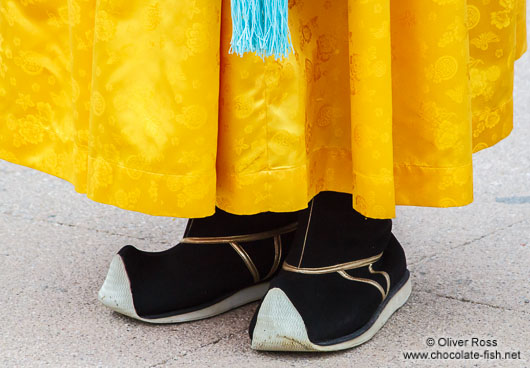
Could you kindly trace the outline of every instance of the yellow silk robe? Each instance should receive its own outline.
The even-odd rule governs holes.
[[[352,207],[369,217],[388,218],[395,216],[395,205],[448,207],[472,202],[472,153],[492,145],[508,135],[512,128],[513,65],[526,49],[525,0],[290,0],[289,19],[295,53],[280,61],[247,55],[243,58],[228,54],[231,31],[230,0],[2,0],[0,4],[0,158],[63,178],[93,200],[149,214],[182,217],[201,217],[213,214],[216,205],[235,214],[249,214],[265,211],[291,211],[305,208],[312,197],[323,189],[354,194]]]

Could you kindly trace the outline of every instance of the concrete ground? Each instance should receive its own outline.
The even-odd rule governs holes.
[[[516,102],[516,129],[510,137],[495,147],[475,155],[475,202],[468,207],[450,209],[400,208],[394,230],[406,249],[415,288],[410,300],[371,341],[354,350],[324,355],[273,353],[258,353],[250,349],[246,326],[257,304],[249,305],[215,318],[187,324],[155,326],[137,322],[109,311],[97,301],[96,296],[113,254],[126,243],[148,250],[163,250],[178,242],[186,220],[155,217],[125,211],[93,202],[74,192],[70,184],[37,171],[0,161],[0,367],[52,366],[57,367],[138,367],[211,366],[252,367],[303,366],[326,367],[476,366],[483,367],[530,367],[530,58],[528,54],[517,63]],[[409,352],[458,353],[464,351],[514,353],[515,360],[406,360],[402,354]],[[426,342],[432,336],[437,346],[440,338],[497,340],[496,347],[466,347],[428,347]]]

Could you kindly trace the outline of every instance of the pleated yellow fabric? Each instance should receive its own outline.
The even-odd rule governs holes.
[[[291,0],[289,14],[295,54],[281,61],[248,55],[243,58],[228,54],[231,33],[230,0],[1,0],[0,13],[0,158],[65,178],[93,200],[154,215],[201,217],[213,214],[215,205],[234,214],[249,214],[265,211],[290,211],[302,209],[317,192],[326,190],[353,193],[353,207],[368,217],[393,218],[396,204],[440,207],[466,205],[472,201],[472,153],[492,145],[508,135],[512,128],[513,65],[526,49],[526,0]]]

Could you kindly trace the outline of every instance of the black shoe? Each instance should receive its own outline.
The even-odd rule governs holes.
[[[361,344],[372,338],[394,312],[406,302],[412,290],[403,249],[391,232],[391,220],[380,220],[368,219],[353,210],[351,195],[332,192],[321,192],[309,203],[309,211],[300,213],[299,226],[291,250],[278,275],[272,280],[268,291],[252,319],[249,330],[253,348],[259,350],[296,351],[332,351],[350,348]]]
[[[149,323],[173,323],[190,321],[210,317],[262,298],[268,287],[268,281],[277,271],[292,241],[297,225],[297,213],[263,213],[245,216],[233,215],[218,209],[214,215],[206,218],[190,219],[181,242],[172,248],[162,252],[144,252],[129,245],[121,249],[112,261],[106,278],[98,296],[102,303],[117,312]]]

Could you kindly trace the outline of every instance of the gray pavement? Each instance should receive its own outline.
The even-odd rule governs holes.
[[[215,318],[181,325],[152,326],[123,317],[108,310],[98,302],[96,296],[113,254],[125,244],[133,244],[145,250],[163,250],[176,243],[184,230],[185,220],[149,216],[95,203],[76,193],[69,183],[37,171],[0,161],[0,367],[52,366],[56,367],[166,367],[193,366],[269,367],[286,366],[342,367],[350,366],[369,367],[432,366],[437,367],[530,367],[530,58],[529,53],[517,63],[516,100],[516,128],[510,137],[496,146],[475,155],[475,202],[467,207],[447,209],[400,207],[394,230],[407,251],[414,284],[411,299],[371,341],[354,350],[324,355],[273,353],[258,353],[250,349],[246,329],[256,304],[249,305]],[[457,347],[426,347],[428,337],[460,339],[497,339],[497,347],[472,348],[476,351],[520,352],[520,360],[405,360],[404,352],[458,352],[472,349]]]

